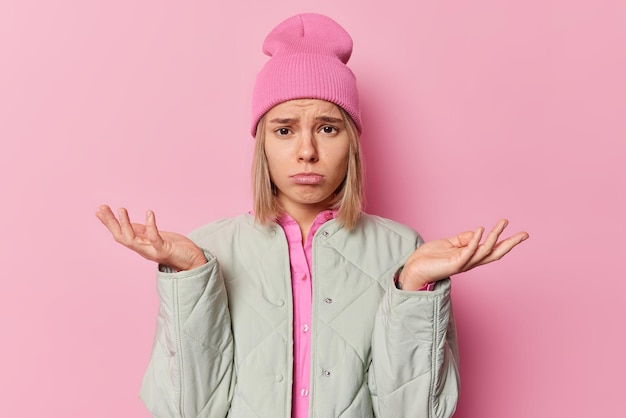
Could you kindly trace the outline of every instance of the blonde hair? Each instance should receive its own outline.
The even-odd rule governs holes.
[[[363,206],[363,196],[362,185],[363,181],[362,164],[360,150],[359,135],[353,120],[343,109],[339,107],[349,138],[349,149],[346,176],[344,180],[336,191],[335,196],[331,203],[330,208],[338,208],[337,220],[348,230],[353,229],[356,225]],[[275,221],[282,211],[276,196],[276,187],[270,180],[269,167],[265,151],[265,115],[259,121],[256,132],[256,142],[252,168],[253,193],[255,218],[258,223],[265,224]]]

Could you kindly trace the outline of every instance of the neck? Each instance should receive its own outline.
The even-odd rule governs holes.
[[[294,207],[284,208],[286,213],[294,219],[299,226],[302,236],[302,241],[303,245],[304,245],[311,229],[313,223],[315,219],[319,213],[327,209],[324,207],[318,207],[310,205],[306,205],[304,206],[300,206]]]

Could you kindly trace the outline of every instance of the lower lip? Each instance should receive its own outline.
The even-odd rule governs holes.
[[[316,175],[310,174],[312,175],[295,175],[291,177],[293,182],[297,184],[310,185],[315,185],[320,183],[324,180],[322,175]]]

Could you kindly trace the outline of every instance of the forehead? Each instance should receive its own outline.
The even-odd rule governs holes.
[[[333,103],[327,101],[316,99],[298,99],[284,102],[275,106],[267,112],[267,118],[280,117],[300,117],[308,115],[315,116],[322,115],[340,118],[342,116],[338,106]]]

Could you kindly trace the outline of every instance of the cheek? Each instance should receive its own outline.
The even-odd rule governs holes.
[[[333,176],[336,182],[340,182],[344,179],[347,174],[348,155],[337,158],[335,154],[335,158],[331,167],[332,169]]]
[[[345,148],[344,148],[337,150],[334,155],[335,159],[335,166],[341,168],[345,170],[347,166],[349,157],[349,149]]]

